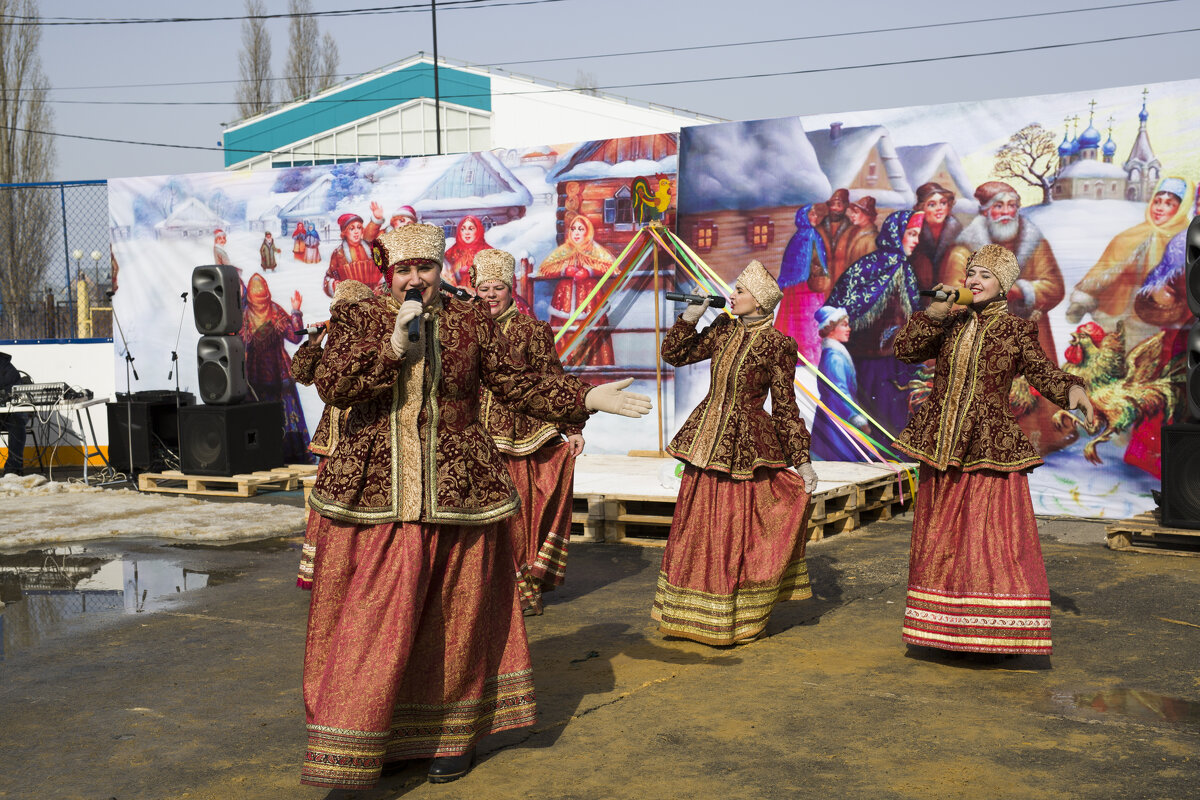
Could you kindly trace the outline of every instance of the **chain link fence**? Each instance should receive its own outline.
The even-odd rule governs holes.
[[[109,293],[115,287],[117,267],[111,255],[106,180],[23,184],[0,184],[0,319],[0,341],[20,341],[104,339],[112,336],[112,319]]]

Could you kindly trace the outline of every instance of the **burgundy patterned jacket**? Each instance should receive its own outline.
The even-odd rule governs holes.
[[[326,405],[316,428],[310,440],[309,451],[319,456],[329,456],[336,447],[340,424],[344,420],[345,410]],[[307,338],[292,356],[291,375],[297,383],[307,386],[314,384],[316,368],[324,349],[318,345],[313,345]]]
[[[938,469],[1021,471],[1044,463],[1041,456],[1019,427],[1009,407],[1010,386],[1017,375],[1023,375],[1040,394],[1057,405],[1067,407],[1070,387],[1083,384],[1082,380],[1060,370],[1049,361],[1039,344],[1037,323],[1013,316],[1002,302],[981,313],[970,309],[937,321],[923,312],[914,313],[895,340],[895,356],[910,364],[937,358],[932,392],[894,442],[897,450]]]
[[[486,524],[516,513],[519,501],[491,437],[479,420],[481,385],[517,411],[558,423],[580,424],[588,417],[583,397],[591,387],[571,376],[535,372],[479,306],[438,295],[422,317],[420,342],[411,344],[403,359],[396,359],[389,344],[398,305],[390,296],[334,305],[324,353],[315,370],[315,383],[323,401],[349,410],[336,453],[328,459],[311,492],[311,506],[321,515],[341,521],[369,525],[397,521],[456,524]]]
[[[498,449],[503,453],[520,456],[529,455],[550,441],[561,441],[560,432],[569,435],[581,432],[582,426],[567,425],[557,426],[514,411],[498,400],[492,392],[484,386],[480,414],[482,423],[491,435]],[[534,371],[563,375],[563,369],[557,355],[550,325],[518,311],[515,302],[495,320],[508,340]]]
[[[734,479],[750,479],[757,467],[783,468],[809,462],[810,437],[795,401],[793,382],[798,358],[796,341],[773,327],[771,316],[747,325],[724,314],[702,332],[680,318],[665,335],[660,353],[665,362],[678,367],[712,358],[709,393],[697,406],[667,448],[668,453],[699,468],[727,472]],[[773,407],[770,415],[763,409],[769,390]]]

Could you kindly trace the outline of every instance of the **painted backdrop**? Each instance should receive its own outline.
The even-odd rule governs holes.
[[[1014,251],[1022,272],[1008,299],[1010,311],[1037,322],[1042,347],[1053,361],[1084,378],[1101,419],[1091,431],[1019,381],[1009,401],[1023,428],[1047,460],[1030,478],[1038,513],[1125,517],[1154,506],[1150,491],[1159,487],[1161,423],[1181,415],[1182,329],[1191,321],[1183,294],[1183,231],[1200,206],[1195,185],[1200,176],[1199,80],[1079,93],[713,125],[683,129],[680,144],[680,236],[730,282],[751,258],[760,260],[779,277],[785,293],[775,324],[797,339],[802,355],[854,399],[859,409],[842,406],[842,416],[882,441],[900,430],[931,389],[930,365],[904,366],[892,356],[892,340],[911,312],[923,305],[916,293],[939,282],[962,286],[965,257],[986,243],[999,243]],[[676,372],[677,411],[689,411],[708,387],[706,368]],[[855,458],[836,430],[813,446],[819,458]],[[810,373],[800,377],[814,393],[818,384]],[[920,233],[905,247],[904,232],[915,227]],[[827,385],[820,395],[841,400]],[[828,418],[814,423],[829,434]]]
[[[407,205],[425,222],[443,227],[448,244],[444,278],[464,287],[473,254],[489,246],[509,250],[517,259],[516,293],[523,308],[560,330],[591,318],[585,338],[563,358],[568,368],[593,383],[634,375],[636,390],[655,395],[654,299],[643,281],[609,298],[591,291],[641,225],[652,219],[673,228],[678,136],[669,134],[423,158],[265,170],[116,179],[109,182],[110,221],[117,289],[112,301],[140,375],[132,391],[174,388],[171,352],[179,352],[181,389],[196,392],[196,332],[188,299],[193,267],[213,263],[235,265],[241,278],[246,320],[240,334],[247,343],[247,379],[260,399],[282,399],[287,416],[286,459],[302,461],[323,407],[313,388],[294,385],[288,373],[290,358],[303,339],[293,331],[327,318],[332,294],[340,280],[380,281],[364,243],[393,224]],[[654,447],[659,433],[654,415],[640,421],[595,418],[585,430],[588,452],[624,452],[639,445]],[[117,388],[125,389],[124,351],[117,339]],[[669,380],[664,395],[667,426],[674,406]]]

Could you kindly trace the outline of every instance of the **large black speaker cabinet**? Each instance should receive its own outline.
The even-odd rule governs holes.
[[[180,409],[181,450],[181,471],[187,474],[228,476],[283,467],[283,405],[278,400],[226,406],[201,405]]]
[[[1160,504],[1163,526],[1170,527],[1200,529],[1200,424],[1176,424],[1163,426],[1161,433],[1162,450],[1161,457],[1161,493]]]
[[[1193,316],[1200,316],[1200,215],[1192,219],[1187,230],[1185,246],[1185,280],[1188,306]]]
[[[146,471],[154,466],[157,452],[160,446],[173,451],[178,451],[178,416],[176,412],[176,393],[172,391],[135,392],[132,396],[119,393],[116,401],[107,404],[108,437],[109,441],[108,462],[114,469],[124,472]],[[194,405],[195,399],[191,393],[178,393],[179,407]]]
[[[231,265],[207,265],[194,268],[192,279],[193,313],[197,330],[202,334],[237,334],[242,325],[242,308],[241,285],[236,268]]]
[[[214,336],[202,336],[197,343],[197,363],[199,392],[204,403],[220,405],[240,403],[247,395],[249,391],[245,375],[245,345],[240,336]]]

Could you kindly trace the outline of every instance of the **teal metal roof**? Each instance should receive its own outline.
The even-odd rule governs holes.
[[[432,63],[418,62],[377,77],[323,93],[319,97],[296,103],[278,112],[225,131],[223,139],[227,167],[273,150],[310,138],[419,98],[430,98],[434,96]],[[491,111],[491,77],[441,66],[439,70],[439,88],[443,101],[484,111]]]

